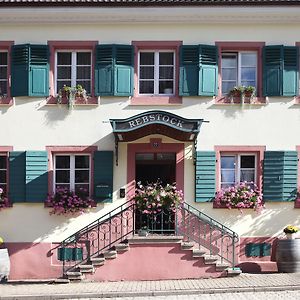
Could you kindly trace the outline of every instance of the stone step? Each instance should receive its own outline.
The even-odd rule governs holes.
[[[70,283],[70,280],[66,278],[58,278],[54,280],[54,283],[59,284],[66,284]]]
[[[184,250],[190,250],[194,247],[194,243],[192,242],[182,242],[181,245],[181,249]]]
[[[206,255],[206,251],[205,250],[197,249],[192,249],[192,254],[193,252],[192,256],[195,258],[197,258],[204,257]]]
[[[216,262],[217,262],[219,258],[218,256],[210,255],[204,255],[204,260],[205,264],[216,264]]]
[[[239,268],[235,267],[236,268],[228,268],[227,271],[227,275],[230,276],[236,276],[241,274],[242,272],[243,271]]]
[[[84,275],[81,274],[83,273],[76,271],[70,271],[66,273],[67,276],[69,280],[74,281],[79,281],[84,279]]]
[[[163,243],[181,243],[183,236],[169,236],[155,235],[151,235],[151,234],[146,237],[140,236],[134,236],[133,238],[129,239],[128,240],[129,245],[132,244],[144,244]]]
[[[93,273],[95,272],[95,268],[94,268],[93,264],[90,264],[86,265],[79,265],[79,267],[78,267],[81,273]]]
[[[220,272],[225,270],[229,268],[229,264],[227,263],[223,263],[217,262],[216,265],[216,271],[220,271]]]
[[[120,252],[124,252],[129,250],[129,245],[126,243],[119,243],[121,244],[117,244],[115,247],[115,251],[116,249],[117,253]]]
[[[90,259],[90,260],[93,266],[99,266],[104,265],[105,261],[105,258],[103,257],[93,257],[91,258]]]
[[[117,257],[117,251],[113,250],[109,250],[105,252],[104,251],[103,255],[105,259],[113,259]]]

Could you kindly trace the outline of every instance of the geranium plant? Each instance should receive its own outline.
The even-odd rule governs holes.
[[[0,190],[0,209],[4,208],[9,206],[9,202],[7,197],[6,197],[3,189],[1,187]]]
[[[283,233],[290,234],[297,233],[299,230],[299,228],[295,226],[291,225],[286,226],[283,230],[285,232]]]
[[[58,187],[54,195],[49,195],[46,201],[48,206],[53,207],[49,214],[63,215],[80,213],[84,213],[86,210],[95,206],[95,202],[88,196],[88,192],[86,189],[82,188],[75,192],[71,191],[67,188],[63,187]]]
[[[183,195],[182,191],[177,189],[175,184],[168,184],[164,187],[160,182],[152,183],[146,185],[142,185],[139,181],[136,191],[134,199],[136,204],[137,209],[144,214],[155,214],[160,213],[163,209],[168,209],[175,212],[176,208],[183,202]]]
[[[225,207],[230,209],[233,208],[243,209],[244,208],[252,208],[257,211],[260,211],[264,206],[262,196],[262,194],[254,183],[243,182],[231,187],[224,188],[217,192],[214,201],[214,207]]]

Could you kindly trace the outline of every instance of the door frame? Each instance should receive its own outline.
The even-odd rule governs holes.
[[[149,143],[131,143],[127,145],[127,200],[130,200],[135,194],[135,189],[136,183],[135,179],[136,175],[135,168],[135,159],[136,153],[144,152],[157,153],[171,152],[176,153],[176,186],[178,190],[182,190],[184,193],[184,143],[162,143],[162,138],[152,138]]]

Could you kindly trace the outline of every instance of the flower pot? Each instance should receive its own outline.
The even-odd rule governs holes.
[[[143,229],[141,229],[138,231],[138,235],[141,236],[145,237],[148,236],[149,233],[148,230],[144,229],[146,230]]]
[[[296,234],[294,233],[286,233],[286,238],[289,239],[295,239],[296,238]]]
[[[291,273],[295,273],[300,272],[300,239],[295,239],[291,240],[287,239],[281,239],[283,240],[278,240],[277,244],[276,253],[276,260],[279,272]]]

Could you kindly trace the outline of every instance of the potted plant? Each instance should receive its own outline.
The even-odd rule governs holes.
[[[229,96],[233,98],[241,98],[242,95],[244,91],[244,87],[242,86],[234,86],[229,92]]]
[[[4,243],[4,241],[2,237],[0,237],[0,282],[7,281],[8,275],[9,277],[10,267],[10,262],[9,258],[8,249],[6,248],[2,248],[2,246]]]
[[[69,106],[69,108],[73,108],[76,98],[79,98],[85,102],[87,101],[87,95],[86,91],[83,87],[82,85],[78,84],[74,87],[72,87],[65,85],[59,90],[57,97],[57,103],[60,104],[62,103],[63,99],[66,99]]]
[[[291,225],[286,226],[283,230],[283,231],[286,235],[287,239],[294,239],[296,238],[296,234],[299,230],[299,228],[295,226]]]
[[[248,98],[250,98],[254,97],[256,90],[257,89],[253,86],[245,86],[244,89],[244,96]]]
[[[145,237],[148,236],[149,232],[149,230],[147,226],[142,226],[138,231],[138,235],[141,236]]]

